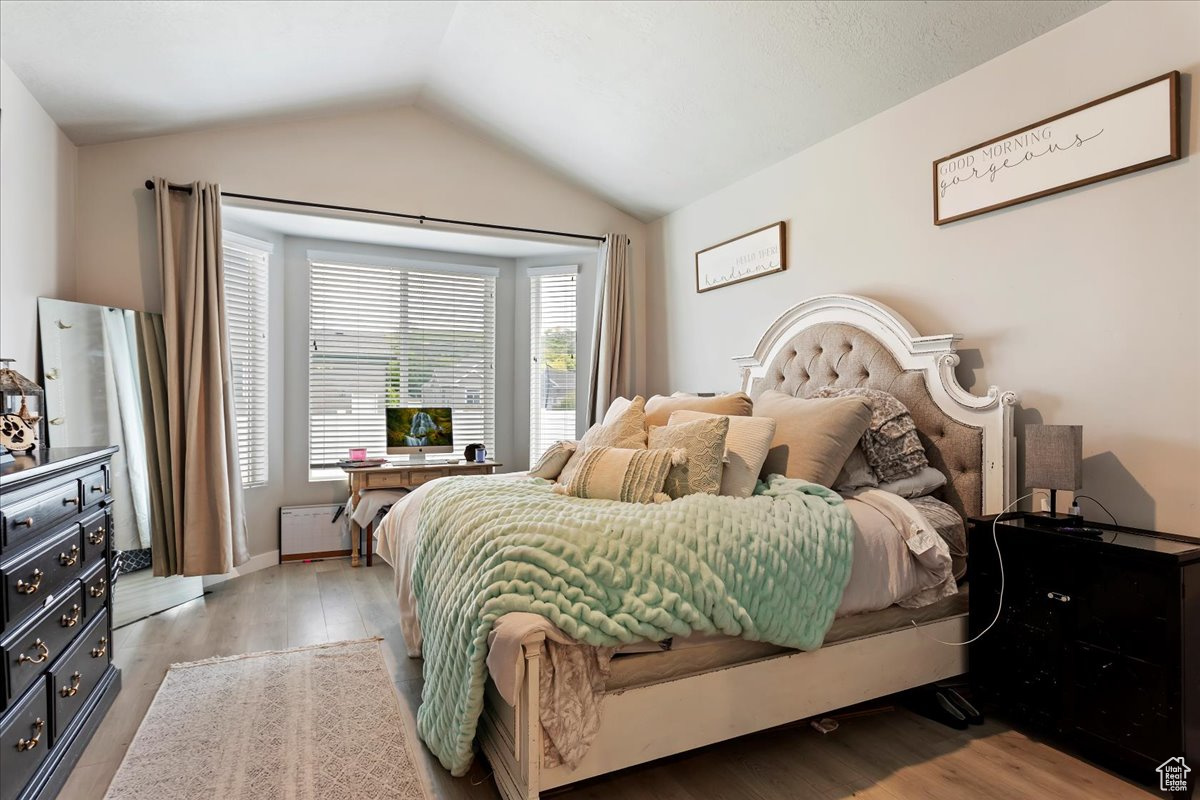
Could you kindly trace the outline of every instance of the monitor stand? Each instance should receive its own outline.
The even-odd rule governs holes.
[[[426,453],[419,453],[417,454],[409,454],[407,457],[407,463],[412,464],[423,464],[427,463]]]

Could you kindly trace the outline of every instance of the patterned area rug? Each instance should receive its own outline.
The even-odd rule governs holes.
[[[408,740],[400,704],[382,657],[380,640],[372,639],[172,665],[146,715],[108,791],[107,800],[424,800],[429,797]]]

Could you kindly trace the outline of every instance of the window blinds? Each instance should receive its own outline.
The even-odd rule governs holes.
[[[236,433],[242,484],[244,488],[262,486],[268,481],[268,319],[269,311],[268,288],[268,259],[273,248],[270,244],[228,232],[222,232],[226,310],[236,422]]]
[[[576,409],[577,383],[576,377],[577,323],[577,267],[572,267],[530,268],[530,400],[530,464],[534,463],[551,444],[558,440],[573,440],[577,438]]]
[[[476,441],[495,451],[495,377],[496,277],[494,271],[448,271],[320,258],[310,253],[309,421],[309,461],[311,478],[342,477],[335,464],[353,447],[366,447],[369,457],[386,456],[385,409],[390,406],[447,406],[453,409],[453,440],[457,450]]]

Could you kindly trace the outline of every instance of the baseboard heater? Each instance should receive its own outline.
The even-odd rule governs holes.
[[[349,528],[343,505],[337,504],[312,505],[281,507],[279,519],[279,549],[281,562],[313,560],[347,557],[351,551]]]

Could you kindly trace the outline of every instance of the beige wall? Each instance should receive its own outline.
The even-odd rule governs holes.
[[[923,333],[961,332],[966,353],[959,375],[976,393],[993,383],[1021,394],[1019,421],[1084,425],[1084,493],[1098,497],[1125,523],[1200,535],[1200,166],[1194,155],[1147,171],[938,228],[931,223],[930,163],[937,158],[1170,70],[1182,70],[1185,153],[1197,152],[1197,75],[1200,71],[1200,3],[1113,2],[805,151],[652,223],[648,232],[649,388],[660,391],[733,389],[738,383],[732,357],[750,353],[771,319],[806,296],[843,291],[875,297],[900,311]],[[788,271],[699,295],[694,288],[693,251],[782,218],[789,222]],[[1089,515],[1103,520],[1103,513],[1084,502]]]
[[[0,320],[0,356],[15,358],[17,371],[37,381],[40,369],[37,341],[37,297],[44,296],[72,299],[74,288],[73,242],[77,148],[70,142],[5,63],[0,60],[0,107],[3,111],[0,139]]]
[[[517,156],[423,111],[408,109],[165,136],[80,148],[76,247],[79,253],[78,300],[155,311],[161,309],[161,286],[154,260],[154,213],[144,179],[158,175],[180,182],[202,179],[219,181],[225,191],[555,230],[601,234],[615,230],[631,235],[639,282],[643,275],[645,226],[591,195]],[[275,550],[278,506],[332,502],[344,496],[345,486],[307,481],[304,401],[296,398],[303,391],[304,349],[271,346],[271,480],[268,486],[246,492],[251,554]],[[274,343],[305,329],[307,275],[293,257],[299,240],[283,240],[243,226],[243,232],[275,239],[277,244],[271,268],[272,313],[270,330]],[[518,375],[501,376],[501,386],[515,386]],[[513,436],[520,437],[520,426],[513,422]],[[502,337],[497,346],[513,347]]]

